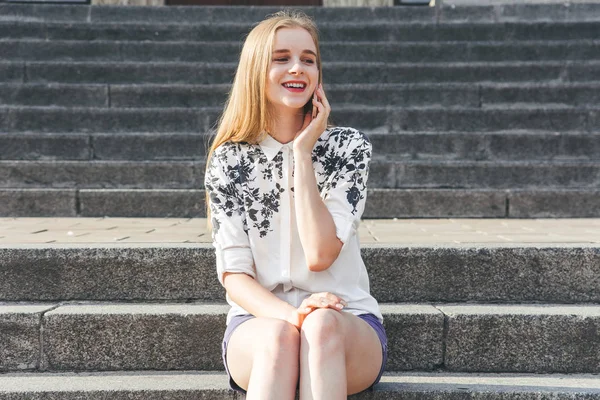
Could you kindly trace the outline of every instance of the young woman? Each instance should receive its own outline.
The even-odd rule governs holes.
[[[247,399],[294,399],[298,387],[300,399],[344,399],[349,395],[371,388],[381,377],[387,356],[387,341],[378,304],[369,292],[369,280],[360,253],[357,229],[364,208],[371,144],[362,133],[352,128],[328,127],[330,106],[322,86],[322,69],[317,30],[312,20],[301,12],[278,12],[254,27],[245,41],[231,92],[210,151],[205,180],[220,282],[225,288],[230,309],[223,345],[223,360],[233,389],[247,393]]]

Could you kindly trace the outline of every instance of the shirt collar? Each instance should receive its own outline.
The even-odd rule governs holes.
[[[278,154],[281,149],[285,147],[292,148],[293,144],[293,141],[283,144],[278,141],[268,134],[265,134],[264,138],[259,144],[263,152],[269,161],[273,160],[274,157]]]

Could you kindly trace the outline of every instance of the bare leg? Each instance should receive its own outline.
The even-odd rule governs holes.
[[[279,319],[267,318],[254,318],[236,328],[229,341],[227,351],[227,364],[232,377],[237,384],[247,391],[246,400],[258,399],[263,400],[293,400],[295,397],[299,371],[298,359],[299,355],[299,332],[293,325]]]
[[[300,400],[339,400],[346,399],[348,395],[363,391],[372,384],[380,371],[382,360],[382,354],[381,343],[374,329],[366,322],[352,314],[329,309],[318,309],[308,315],[302,326],[300,356]]]

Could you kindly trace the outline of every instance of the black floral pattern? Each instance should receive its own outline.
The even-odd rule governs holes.
[[[281,184],[284,174],[282,150],[270,161],[259,146],[247,143],[234,143],[228,142],[219,147],[213,154],[205,179],[205,186],[209,194],[212,216],[213,234],[217,234],[222,223],[219,219],[241,215],[246,233],[251,229],[256,231],[261,239],[273,231],[272,222],[273,218],[281,209],[281,196],[287,189]],[[361,210],[360,203],[366,199],[366,184],[371,153],[371,145],[367,137],[356,129],[336,127],[327,129],[318,140],[313,151],[312,158],[318,189],[325,198],[335,189],[344,190],[349,212],[355,215]],[[289,190],[293,196],[293,178],[289,183]]]

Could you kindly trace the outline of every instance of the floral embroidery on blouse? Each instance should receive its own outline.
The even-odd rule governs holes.
[[[205,178],[205,186],[209,194],[213,235],[217,235],[221,226],[220,219],[236,215],[242,218],[244,231],[248,233],[249,229],[257,230],[260,238],[265,238],[273,229],[271,222],[275,214],[280,212],[281,195],[286,189],[280,184],[284,174],[282,149],[270,161],[260,146],[242,142],[227,142],[216,149],[210,161]],[[371,145],[367,137],[356,129],[336,127],[327,129],[317,141],[313,150],[312,158],[318,189],[325,200],[335,188],[344,187],[345,198],[348,204],[349,212],[359,218],[363,210],[358,205],[366,199],[366,184],[371,153]],[[292,181],[289,186],[290,193],[294,190]],[[268,183],[261,185],[261,181]]]

